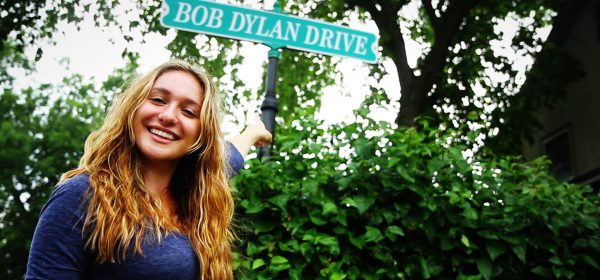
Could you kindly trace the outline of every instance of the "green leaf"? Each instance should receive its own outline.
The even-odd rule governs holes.
[[[325,234],[320,234],[318,237],[318,243],[328,246],[333,246],[337,247],[338,246],[338,242],[337,238],[333,237],[334,236],[329,236]]]
[[[256,219],[253,225],[256,232],[263,232],[261,233],[269,232],[276,228],[277,227],[277,223],[273,220],[269,219]]]
[[[273,256],[275,257],[271,258],[271,264],[281,264],[288,263],[288,259],[282,256]]]
[[[316,231],[315,229],[311,229],[303,234],[302,239],[304,241],[314,241],[316,237]]]
[[[599,270],[600,270],[600,268],[597,263],[593,258],[588,255],[584,254],[585,255],[581,255],[581,257],[585,263]]]
[[[304,268],[303,264],[302,266],[298,266],[292,267],[289,269],[289,275],[291,280],[302,280],[302,272]]]
[[[274,271],[278,271],[285,270],[291,267],[288,261],[289,260],[284,257],[280,256],[275,256],[271,259],[271,263],[269,267],[269,270]]]
[[[423,278],[427,279],[431,278],[431,276],[427,262],[423,257],[424,256],[420,256],[419,260],[420,262],[421,269],[423,277]]]
[[[461,236],[461,241],[466,247],[470,247],[470,243],[468,238],[464,234],[462,235]]]
[[[445,162],[443,161],[439,158],[435,158],[428,161],[427,166],[429,173],[435,173],[433,172],[438,171],[442,168],[441,167],[445,165]]]
[[[407,181],[411,183],[415,183],[416,181],[412,175],[402,166],[397,166],[396,169],[399,175]]]
[[[486,259],[478,259],[476,262],[478,269],[482,276],[486,279],[491,279],[492,275],[492,265],[490,261]]]
[[[348,275],[341,272],[336,272],[338,271],[334,272],[333,272],[330,277],[331,280],[341,280],[346,278],[347,276]]]
[[[441,247],[442,251],[447,251],[453,249],[457,247],[455,242],[446,236],[442,236],[440,241],[441,243]]]
[[[296,141],[296,139],[293,139],[289,141],[280,142],[279,149],[282,151],[290,150],[295,147],[299,145],[299,142]]]
[[[502,246],[498,245],[494,243],[490,243],[486,245],[486,248],[491,260],[494,261],[497,257],[505,252],[506,252],[506,248]]]
[[[527,262],[526,261],[526,249],[524,246],[516,245],[518,246],[513,246],[512,249],[513,251],[521,261],[523,263]]]
[[[401,228],[397,226],[391,226],[386,229],[386,235],[390,240],[394,241],[396,240],[396,236],[404,236],[405,234]]]
[[[401,158],[399,157],[391,157],[388,162],[387,168],[391,168],[395,166],[400,162]]]
[[[304,242],[300,244],[300,251],[302,255],[308,255],[308,253],[312,250],[312,246],[311,244],[307,242]]]
[[[362,249],[364,246],[366,242],[364,236],[355,237],[352,235],[351,234],[350,239],[351,243],[357,247],[357,248]]]
[[[317,154],[321,152],[323,148],[322,145],[314,143],[311,143],[309,146],[309,151],[312,153]]]
[[[554,275],[557,279],[559,278],[563,278],[563,276],[569,279],[572,279],[574,275],[574,272],[571,270],[565,267],[558,267],[554,266],[553,269]]]
[[[394,211],[384,211],[383,213],[384,219],[385,219],[387,223],[392,223],[396,218],[398,214]]]
[[[489,230],[480,230],[476,233],[479,235],[488,239],[494,240],[498,240],[499,239],[497,233]],[[497,245],[496,246],[504,248],[505,251],[505,247],[504,247]]]
[[[338,255],[340,252],[339,243],[338,245],[338,240],[336,237],[327,235],[328,234],[320,234],[317,238],[316,242],[319,244],[325,245],[328,249],[330,253],[334,255]]]
[[[365,140],[361,139],[355,141],[354,146],[356,152],[359,157],[367,157],[371,156],[373,152],[371,151],[373,150],[370,144],[370,143]]]
[[[258,250],[256,246],[255,246],[253,242],[248,242],[246,251],[248,255],[248,256],[252,256],[258,252]]]
[[[326,215],[332,213],[334,214],[337,213],[338,210],[336,205],[332,202],[330,201],[328,201],[323,204],[323,214]]]
[[[347,218],[346,211],[338,211],[338,214],[336,216],[336,221],[342,225],[346,227],[347,227]]]
[[[289,195],[287,194],[280,194],[278,195],[270,198],[267,200],[281,209],[286,209],[286,206],[289,199]]]
[[[252,264],[252,270],[256,270],[256,269],[265,265],[266,264],[263,259],[259,258],[260,259],[255,259]]]
[[[299,248],[299,244],[297,240],[296,239],[292,239],[285,242],[280,242],[279,244],[279,248],[283,251],[293,253],[297,252]]]
[[[472,207],[467,205],[463,212],[463,216],[468,219],[471,220],[477,220],[478,216],[477,211],[473,208]]]
[[[303,181],[302,187],[304,191],[310,194],[315,194],[318,190],[318,183],[314,180],[308,180],[304,182]]]
[[[318,210],[313,210],[309,212],[309,218],[313,224],[318,225],[324,225],[328,222],[323,219],[322,218],[322,212]]]
[[[475,121],[479,119],[480,114],[476,111],[469,111],[467,115],[467,118],[472,121]]]
[[[368,198],[363,196],[356,196],[352,197],[347,197],[342,200],[342,203],[356,208],[361,215],[365,213],[375,201],[375,198],[373,197]]]
[[[365,242],[375,242],[379,241],[384,238],[383,237],[380,230],[374,227],[368,226],[366,226],[366,233],[364,234],[364,238]]]
[[[555,256],[552,257],[548,260],[553,264],[557,265],[561,265],[563,264],[559,257],[555,255]]]
[[[242,207],[244,207],[247,214],[255,214],[260,212],[266,208],[266,205],[263,203],[258,202],[256,203],[250,203],[246,201],[241,202]]]
[[[306,166],[304,162],[300,161],[296,161],[294,164],[294,168],[299,171],[304,171],[306,168]]]

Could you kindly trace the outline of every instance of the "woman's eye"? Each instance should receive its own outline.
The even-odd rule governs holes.
[[[151,101],[156,103],[163,104],[165,103],[163,99],[159,97],[153,97],[155,98],[150,98]]]
[[[195,115],[194,111],[187,109],[183,109],[185,110],[182,110],[185,115],[191,117],[195,117]]]

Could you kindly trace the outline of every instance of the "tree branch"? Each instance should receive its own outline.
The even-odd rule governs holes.
[[[381,11],[379,11],[373,1],[350,1],[355,5],[364,9],[369,13],[376,24],[381,34],[380,44],[384,46],[385,55],[391,58],[394,62],[398,73],[401,89],[403,93],[411,88],[414,79],[414,75],[413,71],[408,64],[406,52],[406,47],[398,21],[398,13],[404,4],[400,2],[393,3],[390,1],[380,1],[381,5]]]
[[[435,33],[435,40],[430,51],[426,56],[424,62],[424,67],[423,71],[425,75],[441,76],[445,62],[448,53],[448,49],[453,42],[453,40],[460,29],[461,24],[463,23],[465,18],[469,13],[472,8],[480,2],[480,0],[460,0],[451,3],[442,20],[439,31]]]
[[[436,31],[438,30],[439,20],[435,13],[435,10],[432,5],[431,0],[423,0],[421,1],[427,15],[432,25],[434,30]]]
[[[451,2],[447,10],[440,19],[438,28],[435,32],[435,39],[430,51],[425,57],[422,64],[421,75],[415,81],[412,88],[408,91],[403,90],[400,101],[400,110],[396,122],[402,126],[412,126],[414,123],[414,118],[422,114],[425,110],[425,101],[428,93],[430,92],[434,85],[438,83],[443,76],[444,68],[448,54],[448,50],[466,17],[472,8],[480,2],[480,0],[460,0]]]

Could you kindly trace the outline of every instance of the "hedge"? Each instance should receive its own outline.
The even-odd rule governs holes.
[[[238,237],[235,267],[237,279],[538,279],[588,279],[600,273],[599,195],[589,187],[559,182],[548,174],[548,161],[540,159],[527,163],[518,158],[508,157],[480,156],[467,161],[463,155],[464,145],[443,141],[445,133],[431,129],[394,129],[385,122],[367,121],[324,129],[312,119],[301,121],[278,136],[276,154],[269,161],[251,160],[247,169],[233,180],[237,199],[236,221]]]

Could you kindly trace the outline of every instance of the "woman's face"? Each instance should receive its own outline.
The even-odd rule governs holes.
[[[201,106],[201,101],[204,91],[201,85],[193,75],[187,72],[179,71],[168,71],[160,75],[155,81],[149,94],[135,114],[133,122],[133,128],[135,136],[135,143],[147,163],[170,164],[176,164],[189,150],[199,137],[200,129],[200,121],[199,117]]]

